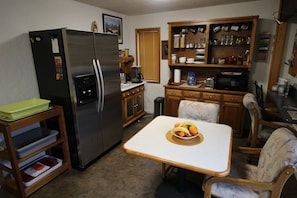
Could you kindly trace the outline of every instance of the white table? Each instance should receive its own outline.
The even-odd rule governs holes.
[[[127,153],[161,162],[166,164],[201,173],[214,176],[225,176],[229,173],[231,160],[232,142],[232,127],[222,124],[211,123],[202,121],[191,121],[197,126],[199,131],[203,136],[203,141],[194,145],[182,145],[173,143],[166,138],[167,132],[173,128],[175,123],[185,121],[189,121],[189,119],[185,119],[167,116],[158,116],[126,142],[123,146],[123,148]]]

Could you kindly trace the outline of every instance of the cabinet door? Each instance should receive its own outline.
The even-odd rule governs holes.
[[[137,115],[143,112],[144,110],[144,105],[143,107],[144,101],[144,94],[143,92],[139,92],[139,93],[135,95],[135,106],[134,104],[135,108],[135,114]]]
[[[228,125],[232,127],[233,129],[234,136],[239,137],[241,137],[241,126],[243,110],[242,109],[241,104],[237,103],[224,102],[223,113],[223,117],[221,123],[227,124]]]
[[[179,103],[182,98],[182,91],[180,90],[170,89],[166,89],[165,92],[165,115],[174,116],[178,116],[178,111]]]
[[[178,109],[181,98],[179,97],[174,97],[170,96],[166,98],[165,113],[166,115],[171,116],[176,116],[177,118],[178,114]]]
[[[234,136],[239,137],[241,137],[242,133],[242,125],[243,113],[242,96],[230,95],[225,94],[224,96],[223,115],[221,122],[230,126],[233,128]]]
[[[124,118],[125,122],[126,122],[133,118],[134,114],[134,95],[131,95],[131,96],[124,98],[124,106],[125,104],[124,111]]]

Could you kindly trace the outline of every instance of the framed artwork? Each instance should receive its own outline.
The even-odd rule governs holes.
[[[164,60],[168,59],[168,41],[166,40],[167,41],[162,41],[162,59]]]
[[[102,14],[103,22],[103,32],[108,33],[114,34],[118,35],[118,43],[121,44],[123,43],[123,39],[122,22],[122,18],[106,14]]]

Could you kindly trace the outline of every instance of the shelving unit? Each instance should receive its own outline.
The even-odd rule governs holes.
[[[3,133],[6,149],[0,151],[0,157],[2,160],[6,160],[11,163],[11,168],[7,166],[0,163],[0,174],[1,188],[5,189],[14,193],[19,197],[26,197],[28,196],[62,173],[67,170],[71,167],[65,123],[64,118],[63,107],[54,105],[53,107],[46,111],[13,121],[6,121],[0,120],[0,133]],[[25,127],[31,125],[38,123],[43,127],[46,127],[46,121],[54,120],[52,119],[57,119],[58,123],[58,129],[59,133],[56,141],[33,152],[21,158],[18,158],[15,147],[13,141],[12,132]],[[31,185],[27,187],[24,186],[19,166],[20,163],[23,163],[33,157],[43,152],[51,153],[49,154],[54,156],[53,148],[57,148],[62,149],[62,165],[50,173],[41,178],[37,181]],[[8,175],[3,174],[6,171]]]
[[[169,66],[174,67],[178,66],[179,67],[183,66],[190,67],[202,67],[247,68],[251,68],[253,59],[254,47],[257,21],[259,16],[248,16],[246,17],[227,18],[221,19],[215,19],[207,21],[196,21],[174,22],[169,22],[169,57],[173,54],[176,56],[176,61],[169,59]],[[182,63],[178,62],[179,57],[194,58],[194,63]],[[204,49],[203,53],[197,51],[200,49]]]
[[[220,123],[227,124],[233,128],[233,136],[238,137],[242,137],[243,133],[244,108],[242,103],[242,99],[247,90],[247,87],[242,87],[242,90],[228,90],[210,89],[205,87],[204,80],[209,77],[214,78],[219,74],[223,72],[228,72],[241,73],[248,78],[254,59],[254,50],[258,16],[246,16],[241,17],[214,19],[203,21],[191,21],[169,22],[169,28],[168,45],[170,77],[168,81],[168,85],[165,85],[165,90],[164,111],[166,115],[178,116],[178,108],[180,100],[205,101],[220,104]],[[196,81],[199,87],[191,86],[186,87],[182,86],[178,86],[187,81],[189,71],[196,74]],[[173,82],[175,69],[181,70],[180,83]],[[179,57],[191,58],[195,61],[185,62],[180,62]]]

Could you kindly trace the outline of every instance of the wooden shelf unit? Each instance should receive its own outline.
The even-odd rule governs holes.
[[[0,158],[9,161],[11,165],[11,169],[0,163],[0,174],[1,188],[14,193],[19,197],[27,197],[33,193],[66,170],[70,169],[71,165],[65,123],[63,109],[61,106],[54,105],[53,107],[46,111],[13,121],[6,121],[0,120],[0,131],[3,135],[6,146],[6,150],[0,151]],[[42,126],[46,126],[45,122],[52,118],[58,118],[58,123],[59,133],[55,142],[27,155],[22,158],[18,158],[16,152],[13,142],[12,136],[12,132],[14,131],[39,122]],[[28,187],[24,186],[21,175],[19,167],[19,163],[23,162],[40,153],[46,151],[50,151],[54,147],[58,146],[62,147],[63,153],[62,165],[55,170],[40,179]],[[9,173],[11,177],[6,177],[3,175],[3,170]]]
[[[230,18],[214,19],[203,21],[191,21],[169,22],[168,49],[169,58],[168,62],[170,71],[170,78],[167,85],[165,85],[165,90],[164,111],[166,115],[177,116],[179,103],[183,99],[187,100],[211,102],[220,104],[220,123],[229,124],[233,129],[235,137],[242,137],[243,133],[244,107],[242,103],[242,99],[247,90],[238,91],[209,89],[205,88],[204,80],[209,77],[215,77],[222,72],[242,72],[248,76],[254,61],[254,50],[257,24],[259,16],[245,16]],[[197,82],[202,86],[198,88],[187,88],[180,86],[173,86],[174,73],[174,69],[181,69],[181,83],[187,82],[188,72],[192,72],[196,73]],[[179,57],[194,58],[195,63],[183,63],[179,62]],[[175,61],[171,58],[175,56]],[[186,38],[181,42],[180,40]],[[177,45],[177,38],[179,41]]]
[[[252,66],[254,50],[255,39],[258,16],[247,16],[245,17],[237,17],[231,18],[215,19],[204,21],[169,22],[168,52],[170,57],[169,66],[176,67],[187,66],[194,67],[213,67],[236,68],[251,68]],[[179,63],[178,60],[179,57],[194,58],[201,63]],[[237,59],[241,57],[243,61],[228,61],[228,57],[233,56]],[[176,54],[176,62],[173,62],[171,58],[171,54]],[[195,50],[204,48],[205,52],[201,54]],[[175,39],[179,37],[179,48],[175,44]],[[205,56],[203,58],[198,59],[197,55]],[[225,59],[224,63],[219,62],[219,59]],[[185,38],[183,42],[181,42],[181,38]],[[185,43],[181,48],[181,43]]]

